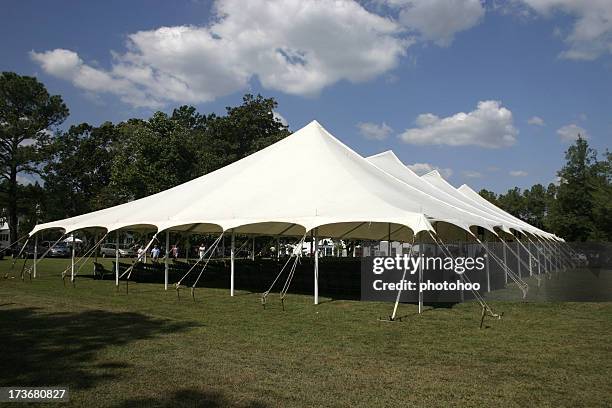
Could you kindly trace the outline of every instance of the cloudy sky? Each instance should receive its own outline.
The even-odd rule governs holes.
[[[245,91],[275,97],[279,103],[278,113],[295,131],[314,118],[363,156],[391,149],[419,174],[438,167],[454,186],[464,183],[501,192],[513,186],[527,187],[537,182],[549,184],[563,161],[563,152],[580,132],[600,151],[610,147],[612,138],[612,0],[425,0],[317,1],[299,0],[137,1],[67,1],[45,2],[4,0],[0,21],[0,69],[37,76],[52,93],[62,94],[72,113],[66,125],[83,122],[121,121],[131,117],[146,117],[156,110],[170,111],[180,104],[193,104],[202,112],[223,112],[225,106],[239,104]]]

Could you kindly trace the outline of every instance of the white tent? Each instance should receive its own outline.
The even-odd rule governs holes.
[[[58,221],[37,225],[30,234],[49,229],[59,229],[65,234],[84,229],[97,229],[106,231],[135,230],[166,232],[166,247],[168,247],[170,231],[220,234],[224,233],[239,234],[304,237],[308,231],[317,236],[350,239],[386,240],[409,242],[421,231],[436,231],[432,224],[447,225],[447,230],[462,229],[468,233],[471,227],[480,226],[494,233],[494,228],[528,228],[472,203],[451,186],[452,192],[437,185],[432,186],[411,172],[399,169],[399,162],[383,165],[374,158],[366,160],[330,134],[318,122],[314,121],[281,141],[223,168],[157,194],[113,207]],[[315,304],[317,300],[317,262],[315,256]],[[231,290],[233,295],[234,264],[232,255]],[[115,281],[118,285],[118,268]]]
[[[493,228],[497,227],[509,232],[509,228],[519,228],[518,224],[504,220],[497,216],[482,210],[466,202],[462,196],[451,186],[440,177],[440,180],[444,188],[438,186],[419,176],[401,162],[397,156],[391,151],[387,151],[373,156],[368,157],[367,160],[386,172],[392,175],[406,183],[440,201],[444,202],[464,214],[469,214],[469,218],[479,220],[475,225],[482,227],[494,234],[497,234]]]
[[[167,230],[217,233],[230,230],[236,233],[298,236],[319,227],[319,236],[378,239],[388,236],[387,224],[391,224],[393,240],[409,240],[414,233],[432,228],[425,213],[423,202],[413,195],[405,194],[403,183],[378,169],[332,136],[315,121],[305,127],[273,145],[221,169],[157,194],[114,207],[54,222],[37,225],[30,234],[46,229],[60,229],[67,233],[84,228],[100,228],[109,231],[124,229]],[[334,175],[330,177],[318,178],[317,174]],[[456,217],[459,224],[463,221]]]

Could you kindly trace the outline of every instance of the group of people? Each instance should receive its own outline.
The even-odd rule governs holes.
[[[161,250],[157,244],[155,244],[150,252],[151,259],[153,263],[158,263],[160,258]],[[137,251],[137,261],[142,261],[142,260],[146,261],[146,251],[144,246],[140,245]],[[169,255],[172,259],[177,259],[179,255],[179,248],[177,243],[170,248]]]
[[[149,254],[153,263],[158,263],[160,258],[161,252],[161,248],[156,243],[150,251]],[[137,261],[146,261],[146,250],[144,245],[140,245],[137,250]],[[206,246],[203,242],[197,247],[198,257],[199,259],[203,259],[207,255],[207,250]],[[169,256],[174,259],[178,259],[179,255],[179,248],[178,244],[174,244],[170,249]]]

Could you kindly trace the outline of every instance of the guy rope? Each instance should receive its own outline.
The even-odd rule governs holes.
[[[493,312],[489,305],[487,304],[485,300],[479,292],[473,289],[473,285],[471,291],[476,299],[478,301],[482,308],[480,328],[482,328],[484,321],[484,319],[487,313],[492,317],[499,319],[503,316],[503,313],[499,314]],[[436,239],[432,233],[428,231],[431,237],[440,247],[447,257],[454,258],[451,252],[442,240],[441,238]],[[468,277],[464,274],[460,274],[459,276],[462,281],[469,283],[471,283]]]
[[[223,231],[220,235],[213,243],[204,253],[190,268],[179,281],[175,283],[175,287],[177,294],[177,296],[180,300],[180,293],[179,291],[182,286],[181,285],[182,282],[200,262],[205,258],[208,253],[209,255],[208,259],[206,263],[207,264],[213,253],[215,248],[216,248],[223,237],[224,233]],[[192,292],[192,297],[194,297],[193,294],[193,289]]]
[[[261,301],[262,305],[265,309],[267,297],[280,277],[281,276],[291,260],[291,259],[295,254],[295,259],[291,267],[284,285],[280,293],[280,297],[282,306],[284,311],[284,298],[288,290],[300,257],[301,255],[301,248],[307,234],[307,231],[295,245],[294,249],[270,286],[263,294],[262,292]],[[299,251],[295,250],[299,248]]]

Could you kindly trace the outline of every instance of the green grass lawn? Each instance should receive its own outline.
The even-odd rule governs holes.
[[[0,280],[0,386],[37,386],[68,385],[71,390],[70,406],[169,406],[309,407],[316,406],[430,406],[560,406],[577,407],[612,406],[612,303],[550,303],[492,302],[495,311],[504,311],[503,320],[487,320],[485,329],[479,329],[480,310],[477,303],[469,302],[449,308],[428,309],[419,316],[414,305],[400,305],[403,322],[387,323],[377,319],[390,313],[393,304],[324,299],[321,305],[313,306],[311,296],[289,295],[284,313],[276,294],[271,295],[265,311],[257,294],[240,291],[231,299],[227,289],[198,288],[195,303],[186,291],[179,301],[174,290],[163,291],[163,285],[131,283],[128,296],[123,282],[119,292],[112,281],[96,281],[84,277],[77,280],[76,287],[64,286],[59,275],[70,260],[45,260],[40,263],[38,279],[22,282],[18,277]],[[9,271],[11,260],[0,261],[0,274]]]

